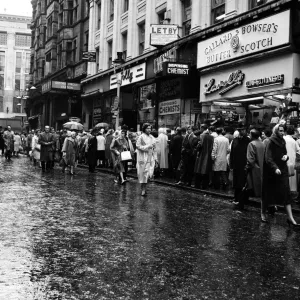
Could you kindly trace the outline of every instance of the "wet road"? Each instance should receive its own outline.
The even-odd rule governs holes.
[[[35,169],[26,158],[19,158],[10,163],[0,157],[0,299],[40,300],[57,299],[67,300],[84,299],[156,299],[300,299],[300,233],[287,229],[284,215],[279,214],[268,224],[261,224],[259,220],[259,210],[252,208],[243,214],[233,211],[230,202],[152,184],[146,198],[139,197],[139,187],[133,179],[124,186],[115,184],[111,175],[91,174],[82,169],[73,177],[63,174],[57,169],[50,173],[42,174],[40,169]]]

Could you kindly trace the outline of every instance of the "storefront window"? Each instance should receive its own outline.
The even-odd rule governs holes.
[[[147,85],[140,88],[140,107],[143,109],[151,108],[155,106],[155,101],[154,97],[156,97],[155,92],[156,94],[156,85],[154,82],[153,84]]]
[[[225,16],[225,0],[210,0],[212,1],[211,20],[212,25],[217,23],[223,21]]]
[[[261,5],[265,4],[267,1],[268,0],[249,0],[249,9],[252,9]]]

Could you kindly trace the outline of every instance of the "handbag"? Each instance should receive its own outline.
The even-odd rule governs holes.
[[[131,152],[127,150],[128,151],[125,151],[121,152],[121,161],[123,162],[127,161],[131,161],[132,159]]]
[[[295,172],[294,165],[293,165],[289,163],[287,164],[288,168],[288,173],[289,177],[291,177],[295,175]]]

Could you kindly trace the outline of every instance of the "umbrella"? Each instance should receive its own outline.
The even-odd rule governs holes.
[[[83,130],[83,125],[80,123],[72,121],[71,121],[69,122],[68,122],[64,124],[63,123],[63,127],[68,129],[71,130],[79,130],[79,131]]]
[[[102,122],[103,123],[99,123],[95,125],[95,128],[100,128],[101,127],[105,128],[109,127],[109,124]]]

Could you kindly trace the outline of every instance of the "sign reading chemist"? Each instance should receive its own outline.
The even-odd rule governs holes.
[[[159,115],[180,114],[180,99],[175,99],[173,100],[172,100],[161,102],[159,104]]]
[[[290,11],[285,11],[280,13],[249,24],[223,34],[198,43],[197,64],[198,69],[207,67],[233,59],[273,48],[278,46],[287,44],[289,43],[290,29]]]
[[[163,65],[163,75],[166,76],[186,76],[190,75],[190,65],[188,64],[178,63],[168,62],[164,62]]]

